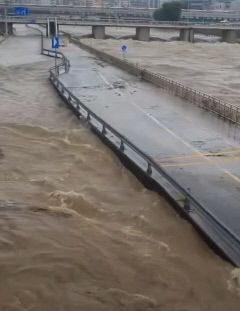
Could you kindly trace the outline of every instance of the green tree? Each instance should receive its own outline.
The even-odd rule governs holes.
[[[162,6],[162,7],[154,11],[154,12],[153,16],[155,20],[162,21],[178,21],[180,18],[181,13],[181,9],[183,9],[187,7],[186,2],[177,1],[173,1],[171,2],[165,2]]]

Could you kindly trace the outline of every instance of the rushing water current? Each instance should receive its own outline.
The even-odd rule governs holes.
[[[22,26],[18,26],[14,37],[7,39],[0,46],[0,188],[0,311],[68,311],[91,310],[116,311],[120,310],[135,311],[157,310],[162,311],[239,311],[240,301],[238,294],[238,275],[236,269],[232,280],[231,273],[233,267],[215,255],[186,221],[178,216],[164,198],[144,188],[129,171],[125,169],[116,156],[95,137],[86,126],[77,120],[60,99],[48,81],[48,69],[54,61],[39,55],[39,37]]]

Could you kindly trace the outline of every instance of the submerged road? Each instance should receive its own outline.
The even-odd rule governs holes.
[[[138,147],[158,162],[165,170],[172,177],[210,211],[235,234],[240,237],[240,157],[240,134],[239,127],[224,121],[194,106],[166,93],[150,84],[141,81],[137,78],[94,58],[73,45],[62,50],[70,60],[72,66],[70,72],[61,76],[60,80],[94,112],[131,141]]]

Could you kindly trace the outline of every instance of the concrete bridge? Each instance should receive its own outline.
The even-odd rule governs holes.
[[[181,41],[194,42],[194,33],[203,33],[207,35],[212,35],[214,34],[222,37],[222,42],[234,43],[238,41],[240,30],[240,26],[224,25],[201,25],[172,22],[161,22],[147,21],[147,22],[136,20],[113,20],[109,19],[104,21],[97,20],[83,19],[71,16],[66,17],[62,16],[56,17],[42,15],[40,16],[25,16],[21,17],[17,16],[0,16],[0,31],[4,33],[12,34],[12,30],[13,24],[38,24],[46,26],[46,35],[49,36],[55,35],[61,25],[86,26],[92,27],[92,34],[95,39],[105,39],[105,27],[119,27],[136,28],[136,39],[142,41],[148,41],[150,38],[150,29],[179,30],[179,38]]]

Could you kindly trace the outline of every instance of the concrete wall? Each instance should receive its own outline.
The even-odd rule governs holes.
[[[142,70],[137,68],[135,64],[132,64],[126,61],[121,60],[121,59],[114,56],[108,54],[102,51],[96,49],[83,43],[78,39],[72,38],[70,38],[70,41],[74,43],[80,47],[81,48],[95,55],[105,61],[112,64],[117,66],[122,69],[125,70],[130,73],[135,75],[140,76]]]

